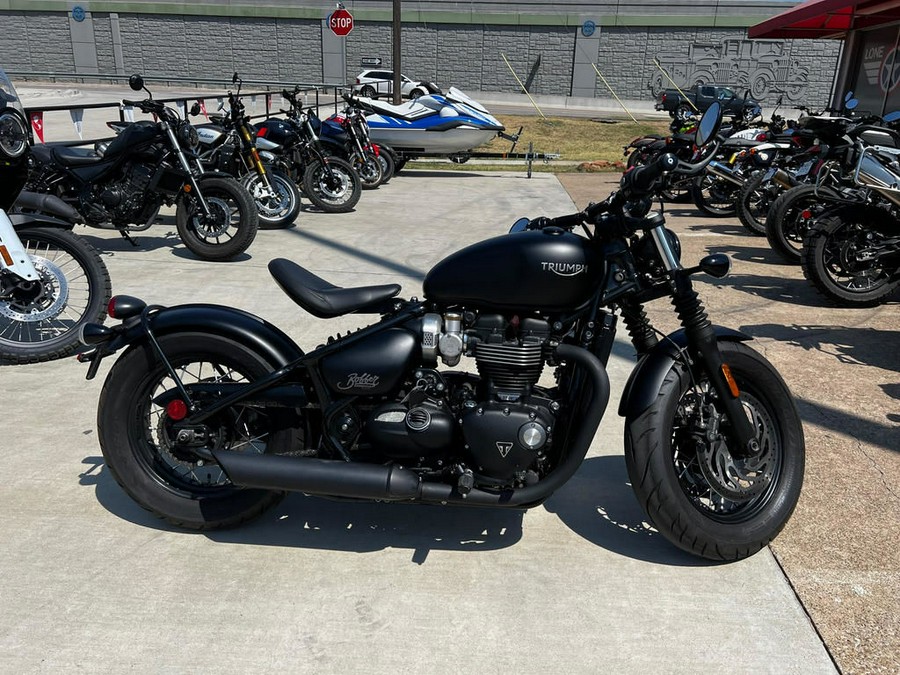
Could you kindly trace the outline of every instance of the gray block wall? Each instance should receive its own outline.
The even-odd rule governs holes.
[[[504,25],[500,23],[434,23],[421,21],[405,23],[402,29],[402,71],[409,76],[471,91],[517,92],[521,90],[509,66],[534,94],[567,96],[573,94],[573,77],[578,83],[578,96],[590,92],[583,84],[594,82],[594,96],[608,98],[612,95],[600,77],[593,78],[593,63],[620,98],[649,100],[670,84],[653,62],[657,58],[680,87],[700,79],[751,89],[757,97],[771,104],[779,94],[796,103],[823,104],[829,95],[841,42],[828,40],[748,41],[744,28],[660,27],[599,27],[595,39],[576,41],[581,25]],[[138,71],[149,77],[189,77],[227,79],[237,70],[245,80],[280,81],[286,83],[322,83],[325,70],[333,74],[333,49],[323,50],[324,19],[209,16],[91,12],[97,69],[101,74],[122,76]],[[83,43],[74,47],[70,15],[63,12],[2,11],[0,17],[4,30],[0,35],[5,68],[14,71],[76,73],[75,51],[84,59]],[[349,84],[363,68],[363,58],[380,58],[384,68],[391,68],[391,24],[387,21],[364,20],[343,40],[344,58],[342,66]],[[587,44],[596,54],[582,53]]]

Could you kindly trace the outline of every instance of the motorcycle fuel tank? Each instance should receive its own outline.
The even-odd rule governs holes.
[[[330,389],[336,393],[346,395],[379,395],[388,393],[398,385],[410,366],[416,353],[417,339],[410,331],[402,328],[394,328],[371,336],[322,360],[321,367],[325,382]]]
[[[298,133],[291,123],[285,120],[275,118],[271,118],[254,125],[257,137],[257,146],[263,149],[270,149],[276,145],[288,145],[298,137]]]
[[[442,260],[426,276],[423,287],[428,300],[446,304],[463,304],[475,307],[504,310],[558,311],[575,308],[589,300],[603,276],[603,261],[586,239],[558,228],[551,227],[543,230],[526,231],[494,238],[467,247]]]
[[[105,157],[111,158],[123,153],[133,153],[138,146],[151,142],[161,135],[161,131],[156,123],[148,121],[140,121],[129,125],[109,143],[104,153]]]

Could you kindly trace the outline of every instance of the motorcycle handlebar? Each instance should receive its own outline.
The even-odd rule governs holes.
[[[641,196],[650,192],[657,179],[665,173],[675,170],[678,165],[678,158],[673,153],[666,153],[650,165],[633,168],[624,174],[621,183],[622,188],[626,193],[626,197],[632,197]]]

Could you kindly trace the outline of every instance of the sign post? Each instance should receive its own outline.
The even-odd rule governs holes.
[[[338,36],[343,37],[347,35],[352,31],[354,24],[352,14],[341,6],[328,17],[328,24],[333,33]]]

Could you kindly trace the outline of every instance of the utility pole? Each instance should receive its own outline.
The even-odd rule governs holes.
[[[393,0],[393,15],[392,34],[393,52],[392,57],[393,79],[393,103],[398,106],[401,102],[401,88],[400,84],[401,70],[401,0]]]

